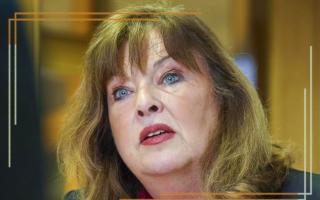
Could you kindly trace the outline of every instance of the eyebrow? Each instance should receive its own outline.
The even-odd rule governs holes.
[[[169,55],[167,55],[163,57],[154,62],[153,67],[154,69],[162,65],[165,60],[166,62],[166,60],[171,58],[171,56]],[[125,76],[124,77],[120,77],[120,78],[119,77],[118,75],[115,75],[115,77],[118,77],[119,79],[116,80],[122,80],[120,81],[126,80],[129,78]],[[110,82],[109,83],[114,81],[114,79],[110,79]]]
[[[153,65],[153,68],[155,68],[159,66],[166,60],[170,58],[172,58],[168,55],[166,56],[165,56],[156,61]]]

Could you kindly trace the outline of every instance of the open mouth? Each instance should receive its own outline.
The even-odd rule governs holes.
[[[140,134],[140,143],[144,145],[153,145],[158,144],[170,139],[174,136],[175,133],[172,128],[167,125],[163,124],[153,124],[155,125],[148,126],[143,129]]]

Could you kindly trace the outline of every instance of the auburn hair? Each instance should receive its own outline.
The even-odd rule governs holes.
[[[279,189],[292,162],[286,150],[271,142],[266,115],[256,90],[235,65],[232,60],[222,47],[216,37],[202,21],[194,14],[185,10],[182,6],[173,6],[161,3],[126,8],[119,10],[101,23],[94,35],[87,50],[81,85],[75,94],[74,101],[61,134],[61,138],[58,147],[58,161],[67,176],[76,177],[82,187],[81,192],[82,199],[89,200],[107,200],[135,197],[141,184],[122,161],[116,149],[112,136],[108,118],[108,111],[106,91],[106,83],[115,75],[123,74],[121,49],[124,43],[129,43],[129,61],[139,66],[143,53],[143,46],[147,36],[147,31],[156,30],[162,38],[166,50],[171,57],[197,73],[200,73],[195,56],[200,55],[208,67],[208,74],[211,78],[213,83],[213,90],[216,97],[219,109],[218,118],[217,136],[209,139],[209,143],[202,160],[202,192],[221,192],[211,197],[234,198],[241,198],[245,195],[231,192],[273,192]]]

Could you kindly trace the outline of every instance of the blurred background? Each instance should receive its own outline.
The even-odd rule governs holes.
[[[151,1],[123,0],[21,0],[13,1],[0,0],[1,26],[1,92],[1,167],[1,192],[4,188],[1,199],[41,199],[52,200],[61,199],[65,192],[79,187],[75,181],[62,176],[59,172],[56,163],[56,147],[59,136],[59,130],[64,121],[64,117],[72,96],[79,84],[85,51],[93,31],[99,22],[86,20],[97,17],[82,12],[103,12],[112,11],[136,3],[146,3]],[[313,51],[313,114],[313,132],[312,167],[314,172],[320,173],[320,58],[320,0],[196,0],[170,0],[176,4],[182,4],[193,11],[199,12],[199,17],[213,30],[239,66],[256,87],[268,114],[272,138],[293,145],[295,161],[294,168],[304,169],[304,88],[307,88],[307,153],[307,169],[310,169],[309,133],[310,129],[309,92],[310,87],[309,60],[310,44]],[[12,126],[12,167],[8,169],[8,104],[7,95],[8,73],[7,69],[8,55],[8,17],[14,18],[14,12],[26,12],[17,17],[29,19],[17,23],[18,83],[18,102],[18,126]],[[45,15],[31,12],[47,12]],[[54,12],[67,12],[58,15]],[[43,22],[39,18],[46,18]],[[75,21],[69,19],[83,19]]]

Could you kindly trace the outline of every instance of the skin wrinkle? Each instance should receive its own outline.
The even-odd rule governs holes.
[[[217,107],[213,98],[212,92],[212,83],[208,75],[192,72],[182,65],[171,58],[164,61],[159,67],[153,68],[154,62],[166,56],[167,54],[158,34],[154,32],[150,32],[148,38],[153,48],[148,48],[147,66],[145,72],[139,71],[137,67],[128,65],[128,48],[125,44],[124,60],[124,64],[126,74],[131,74],[126,82],[122,83],[125,87],[129,87],[133,92],[123,99],[119,101],[108,101],[109,113],[111,127],[118,152],[128,167],[155,197],[159,196],[162,191],[187,191],[194,190],[199,191],[201,186],[200,177],[201,171],[200,160],[206,148],[212,124],[211,119],[217,120]],[[139,133],[143,127],[155,123],[165,123],[169,125],[177,131],[174,138],[160,144],[146,147],[140,144],[139,137]],[[172,67],[183,75],[183,79],[179,82],[172,85],[153,84],[157,80]],[[149,106],[151,100],[160,109],[149,116],[137,117],[137,112],[132,108],[145,109]],[[108,99],[112,99],[111,91],[114,86],[120,84],[114,79],[107,85],[108,95]],[[168,181],[172,181],[172,185],[168,186]],[[163,56],[158,52],[162,52]],[[156,188],[152,187],[156,184]]]
[[[121,10],[127,12],[113,14],[111,18],[134,18],[138,16],[131,12],[149,12],[150,16],[143,17],[160,19],[156,21],[141,22],[115,21],[106,20],[100,24],[91,40],[85,56],[85,62],[81,84],[76,93],[62,129],[57,151],[59,165],[69,179],[75,178],[79,181],[84,200],[115,200],[121,198],[138,198],[137,193],[143,185],[152,196],[159,197],[159,190],[165,191],[164,186],[170,187],[171,191],[193,192],[199,189],[204,192],[227,192],[221,196],[204,196],[209,199],[224,198],[236,199],[249,198],[241,192],[266,192],[278,191],[286,177],[292,162],[289,150],[284,146],[278,144],[270,138],[267,118],[256,90],[239,70],[228,53],[223,48],[215,35],[197,16],[181,15],[156,15],[151,13],[171,11],[178,12],[187,10],[182,7],[156,3],[142,6],[138,8],[125,8]],[[128,142],[139,139],[130,139],[130,135],[138,133],[142,127],[133,127],[127,131],[123,129],[127,126],[142,123],[147,125],[155,120],[168,122],[175,129],[186,127],[183,132],[192,130],[188,124],[200,124],[209,123],[211,129],[207,131],[200,130],[191,132],[197,133],[198,138],[191,140],[203,144],[208,144],[201,160],[202,168],[186,164],[180,171],[171,169],[175,176],[164,176],[160,174],[161,170],[169,170],[169,165],[161,167],[150,161],[143,164],[155,164],[152,169],[160,175],[153,174],[149,180],[134,175],[132,170],[123,161],[114,141],[110,123],[106,122],[109,118],[109,106],[114,102],[107,92],[107,86],[115,75],[123,80],[118,82],[119,86],[129,80],[122,63],[123,47],[126,41],[131,44],[130,52],[131,56],[130,65],[126,66],[129,70],[136,68],[141,70],[129,75],[143,74],[148,65],[142,62],[142,57],[146,56],[146,49],[141,48],[147,40],[149,30],[157,30],[162,39],[155,48],[163,41],[165,45],[165,50],[174,59],[196,75],[200,74],[209,76],[210,87],[206,91],[207,97],[202,100],[197,92],[200,87],[196,87],[189,81],[183,81],[176,85],[181,86],[187,82],[189,89],[187,94],[192,93],[198,100],[192,100],[197,104],[179,109],[192,119],[195,111],[189,108],[194,106],[197,111],[209,97],[214,97],[208,101],[216,106],[215,117],[199,118],[200,123],[195,120],[186,121],[185,126],[175,122],[175,118],[169,117],[177,113],[175,107],[162,111],[166,115],[154,118],[154,114],[143,121],[129,114],[134,113],[131,109],[136,104],[127,99],[130,105],[124,106],[123,102],[117,102],[114,109],[123,115],[117,121],[124,120],[126,126],[120,127],[126,134]],[[178,97],[154,82],[150,81],[153,90],[163,93],[154,93],[160,102],[165,101],[179,103]],[[177,164],[184,158],[185,152],[175,155],[172,150],[168,155],[181,160],[174,160],[175,169],[179,169]],[[163,164],[170,162],[170,157],[165,160],[160,155],[151,155]],[[203,132],[209,132],[208,141],[202,142],[198,141]],[[195,172],[202,171],[201,179],[197,173],[191,174],[189,170]],[[158,59],[161,51],[153,52],[154,56]],[[175,145],[183,150],[189,148],[182,145]],[[242,193],[232,194],[228,191],[237,191]],[[134,156],[134,148],[129,154]],[[249,196],[254,199],[260,196]],[[207,80],[202,76],[202,82]],[[183,176],[185,172],[189,177]],[[156,185],[160,188],[150,187]],[[200,181],[202,186],[198,188]],[[178,121],[186,120],[182,118]]]

